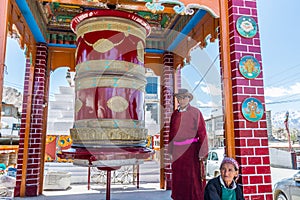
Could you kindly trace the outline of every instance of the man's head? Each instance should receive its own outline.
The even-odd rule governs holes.
[[[174,95],[177,99],[178,102],[181,108],[185,108],[193,98],[193,95],[186,89],[179,89],[177,94],[176,92]]]

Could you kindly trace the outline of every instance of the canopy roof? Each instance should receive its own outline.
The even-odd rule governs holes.
[[[160,54],[165,51],[171,51],[178,55],[175,59],[175,65],[181,65],[184,58],[188,57],[190,49],[197,45],[205,47],[208,36],[213,40],[218,37],[216,29],[219,25],[219,5],[218,0],[127,0],[22,0],[14,1],[12,0],[8,14],[10,32],[18,32],[21,47],[25,46],[29,49],[27,53],[34,51],[31,47],[32,41],[39,42],[44,42],[52,46],[64,48],[76,48],[75,43],[76,37],[70,27],[70,23],[73,17],[84,11],[99,9],[113,9],[127,11],[138,15],[147,20],[151,27],[151,33],[147,39],[146,44],[146,53]],[[16,28],[12,30],[12,23]]]

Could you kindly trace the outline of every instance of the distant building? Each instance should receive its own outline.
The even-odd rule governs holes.
[[[60,86],[59,89],[59,93],[55,94],[55,100],[49,102],[48,114],[47,131],[47,135],[69,135],[70,133],[70,128],[73,128],[74,120],[74,106],[75,92],[74,87],[64,86]]]
[[[19,114],[18,112],[18,108],[16,107],[12,104],[7,104],[3,102],[2,103],[2,117],[13,117],[17,119],[21,116]]]
[[[147,80],[145,92],[145,126],[148,130],[148,135],[152,135],[151,136],[155,135],[160,134],[160,78],[154,74],[154,72],[150,69],[146,69],[146,80]]]
[[[206,126],[208,137],[209,143],[209,147],[223,147],[224,145],[224,128],[223,115],[219,115],[215,116],[212,115],[211,118],[205,120],[206,122]],[[271,111],[266,111],[267,130],[268,134],[268,138],[271,139],[273,138],[272,133],[272,124]]]
[[[223,115],[219,115],[217,116],[211,116],[211,118],[205,120],[206,124],[206,128],[208,137],[209,145],[210,148],[223,147],[224,145],[224,126]]]
[[[3,102],[2,103],[1,122],[1,136],[8,136],[13,135],[18,136],[19,131],[20,117],[20,113],[18,112],[18,108],[16,107],[12,104],[7,104]]]
[[[55,94],[54,95],[54,100],[50,101],[49,102],[48,112],[47,131],[47,135],[58,135],[56,136],[65,135],[70,135],[70,129],[73,128],[74,121],[75,93],[75,87],[74,78],[75,74],[74,72],[70,72],[68,71],[66,75],[66,79],[69,84],[69,86],[60,86],[59,88],[59,92]]]

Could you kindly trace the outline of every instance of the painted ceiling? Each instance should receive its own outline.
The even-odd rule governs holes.
[[[19,35],[21,47],[29,48],[29,52],[34,52],[33,39],[37,42],[46,42],[50,46],[68,48],[76,48],[76,36],[72,31],[70,27],[71,20],[77,15],[83,12],[98,9],[112,9],[125,11],[137,14],[147,20],[151,27],[151,33],[146,40],[146,52],[162,54],[165,51],[171,51],[178,55],[180,60],[187,57],[190,49],[197,45],[205,48],[207,38],[214,40],[217,36],[217,27],[219,26],[218,15],[219,13],[218,0],[121,0],[14,0],[8,10],[10,14],[9,19],[9,30],[13,23],[17,28]]]
[[[42,19],[38,21],[41,30],[48,43],[59,43],[63,42],[65,44],[74,43],[75,40],[75,36],[70,28],[70,23],[73,17],[82,12],[97,9],[114,9],[121,10],[137,14],[147,20],[151,27],[151,34],[148,40],[149,46],[155,46],[162,41],[165,42],[165,38],[168,37],[170,30],[180,33],[185,26],[198,10],[200,10],[201,6],[193,3],[185,4],[178,0],[38,0],[36,4],[29,3],[30,9],[36,19]],[[35,0],[27,0],[27,2],[32,2]],[[198,0],[199,2],[204,0]]]
[[[181,24],[187,22],[187,20],[183,20],[184,17],[188,19],[192,16],[186,15],[180,15],[173,9],[171,5],[164,6],[160,9],[158,5],[152,5],[148,2],[146,2],[150,0],[140,0],[132,1],[124,0],[117,3],[110,1],[106,3],[96,0],[85,0],[81,1],[71,1],[74,3],[67,4],[68,1],[59,1],[55,2],[51,1],[38,1],[37,4],[38,9],[36,9],[34,15],[37,16],[41,16],[42,21],[39,21],[41,27],[45,27],[44,31],[43,31],[50,43],[58,43],[62,40],[66,41],[70,39],[70,43],[74,42],[74,36],[70,28],[70,23],[73,17],[85,11],[88,11],[96,9],[114,9],[123,10],[129,12],[134,13],[142,17],[148,21],[152,28],[152,35],[149,37],[159,38],[164,36],[164,30],[166,30],[174,28],[174,25],[180,21]],[[145,5],[147,4],[149,8]]]

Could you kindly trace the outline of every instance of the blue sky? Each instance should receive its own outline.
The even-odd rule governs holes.
[[[298,58],[300,53],[300,40],[297,38],[300,31],[300,27],[298,23],[298,14],[300,6],[300,0],[257,0],[258,14],[258,28],[260,33],[264,80],[265,87],[266,105],[267,110],[272,110],[273,113],[278,111],[295,110],[300,110],[299,106],[300,100],[300,59]],[[4,76],[4,85],[14,87],[22,92],[23,86],[25,62],[24,54],[15,40],[9,39],[7,43],[6,62],[7,67]],[[221,92],[220,90],[217,73],[219,73],[218,60],[215,66],[212,67],[206,77],[199,85],[196,91],[200,96],[196,99],[203,110],[207,106],[215,108],[220,107],[220,96],[213,94]],[[200,64],[190,63],[193,65],[197,65],[197,67],[186,68],[184,73],[191,74],[183,77],[183,81],[192,89],[196,87],[212,62],[217,55],[217,44],[209,44],[201,55],[206,60]],[[50,98],[52,98],[54,93],[58,93],[58,85],[67,85],[66,80],[62,78],[66,76],[66,67],[52,72],[50,83]],[[192,52],[193,57],[197,57],[199,52]],[[203,67],[199,67],[202,63]],[[208,94],[206,96],[200,94]]]
[[[300,102],[300,59],[298,59],[300,52],[300,40],[297,39],[297,36],[300,31],[300,26],[297,25],[297,12],[299,12],[300,4],[300,0],[257,0],[258,16],[258,26],[260,35],[262,58],[262,66],[264,78],[266,106],[266,110],[271,110],[273,114],[282,111],[289,111],[300,110],[299,104]],[[183,85],[191,90],[199,84],[194,93],[196,97],[195,100],[204,114],[209,115],[211,111],[221,106],[220,91],[220,84],[216,78],[216,71],[219,71],[219,61],[217,60],[212,68],[208,69],[218,53],[218,43],[209,43],[206,49],[194,51],[195,55],[192,58],[191,67],[187,68],[183,68]],[[201,78],[208,72],[203,80]],[[200,84],[198,82],[202,80]]]
[[[260,33],[264,76],[265,92],[266,100],[268,109],[273,111],[282,110],[287,110],[291,111],[296,110],[300,110],[299,104],[300,102],[300,61],[299,57],[300,51],[300,41],[297,37],[300,31],[300,27],[297,23],[299,16],[300,0],[257,0],[258,6],[259,27]]]
[[[24,51],[20,49],[18,42],[16,40],[9,38],[7,42],[6,62],[5,63],[7,67],[6,68],[4,74],[4,85],[7,86],[13,87],[19,90],[19,91],[23,91],[24,80],[25,68],[25,58]],[[64,67],[51,72],[50,85],[50,99],[53,98],[55,93],[58,93],[59,87],[60,85],[67,86],[68,84],[65,78],[66,74],[68,68]]]

